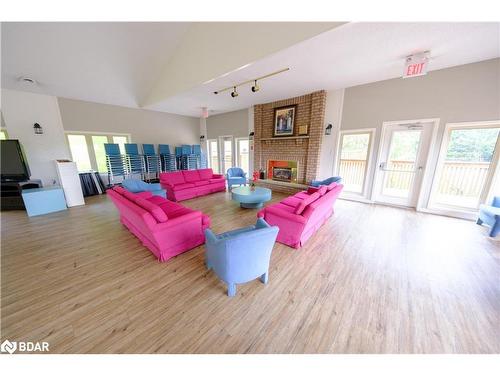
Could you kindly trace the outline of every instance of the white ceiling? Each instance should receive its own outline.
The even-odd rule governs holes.
[[[205,106],[217,113],[247,108],[252,105],[300,95],[317,90],[343,88],[402,76],[404,64],[404,58],[411,53],[430,50],[429,71],[500,57],[500,23],[351,23],[336,28],[276,53],[239,70],[206,84],[169,98],[152,108],[189,115],[199,115],[200,111],[199,107]],[[232,98],[228,92],[214,96],[213,91],[290,66],[290,71],[264,80],[259,84],[261,90],[255,94],[250,91],[251,85],[240,87],[238,98]]]
[[[252,105],[300,95],[316,90],[342,88],[401,76],[405,55],[424,50],[431,50],[430,71],[500,57],[500,23],[352,23],[343,25],[253,62],[248,60],[249,65],[174,95],[145,108],[199,117],[203,106],[218,113],[246,108]],[[155,82],[162,77],[162,70],[172,56],[189,26],[185,23],[17,23],[2,25],[2,87],[32,91],[31,87],[24,87],[16,79],[21,75],[29,75],[41,82],[38,91],[57,96],[132,107],[137,107],[153,88]],[[255,94],[250,91],[250,85],[240,88],[238,98],[233,98],[227,93],[214,95],[212,91],[289,66],[289,71],[260,82],[261,90]],[[207,59],[224,59],[224,55],[219,54],[200,58],[200,64]]]
[[[81,100],[132,107],[136,107],[147,96],[168,60],[173,54],[189,24],[172,22],[166,23],[144,22],[110,23],[106,22],[62,23],[2,23],[2,87],[32,91]],[[16,80],[23,75],[34,77],[39,83],[39,87],[27,87]]]

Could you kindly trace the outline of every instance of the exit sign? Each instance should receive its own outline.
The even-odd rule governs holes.
[[[403,78],[407,78],[421,76],[427,74],[427,68],[428,62],[427,53],[420,53],[422,54],[412,55],[407,57],[403,74]]]

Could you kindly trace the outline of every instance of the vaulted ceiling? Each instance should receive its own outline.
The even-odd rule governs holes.
[[[426,50],[431,50],[429,71],[500,57],[500,23],[207,23],[166,23],[2,23],[2,87],[108,104],[150,109],[199,117],[202,107],[208,107],[214,114],[245,108],[255,104],[303,94],[314,90],[342,88],[401,76],[405,55]],[[289,71],[261,81],[261,91],[252,94],[250,86],[239,88],[239,97],[233,98],[227,93],[214,95],[213,91],[287,67]],[[37,80],[37,85],[26,84],[18,79],[24,75]]]

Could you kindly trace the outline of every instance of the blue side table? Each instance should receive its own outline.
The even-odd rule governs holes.
[[[263,203],[270,200],[272,195],[272,191],[268,188],[258,187],[252,188],[249,186],[240,186],[242,187],[233,188],[231,191],[233,200],[240,202],[240,206],[243,208],[261,208],[263,205]]]
[[[58,186],[52,186],[40,188],[22,190],[22,196],[28,216],[36,216],[68,209],[67,208],[64,193],[62,188]]]

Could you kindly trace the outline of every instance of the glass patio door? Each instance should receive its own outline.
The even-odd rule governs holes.
[[[218,145],[217,140],[213,139],[209,139],[208,141],[207,139],[207,147],[208,159],[209,167],[212,168],[212,169],[215,174],[219,174],[219,160]]]
[[[222,136],[218,139],[220,139],[221,159],[221,173],[226,175],[227,170],[233,166],[233,136]]]
[[[438,163],[436,177],[433,184],[430,202],[430,207],[463,211],[476,211],[480,203],[486,202],[489,193],[493,182],[494,171],[498,163],[500,143],[500,122],[499,124],[477,125],[460,124],[448,126],[444,136],[440,159]]]
[[[236,144],[237,166],[243,169],[245,173],[249,176],[249,139],[247,138],[236,138]]]
[[[432,130],[432,123],[422,124],[418,123],[412,124],[390,124],[385,127],[380,146],[379,163],[376,173],[375,196],[375,201],[385,203],[411,207],[416,206],[422,178]]]

